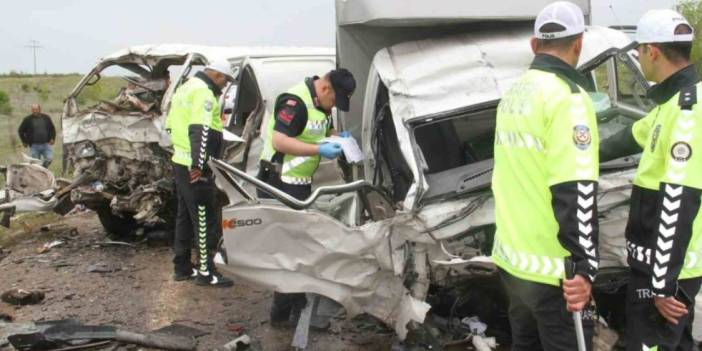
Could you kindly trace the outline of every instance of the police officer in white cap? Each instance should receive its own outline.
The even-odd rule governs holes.
[[[174,241],[174,280],[179,281],[194,279],[197,285],[223,287],[232,286],[232,281],[218,273],[214,266],[213,259],[217,244],[221,236],[219,221],[219,211],[215,199],[215,187],[212,171],[208,168],[207,161],[213,157],[218,158],[222,148],[223,130],[218,99],[227,83],[234,80],[236,75],[226,58],[213,58],[203,71],[196,73],[194,77],[178,88],[173,96],[166,124],[171,136],[174,152],[172,159],[178,205]],[[191,250],[194,238],[197,255],[197,260],[195,264],[191,261]]]
[[[494,168],[492,186],[495,199],[496,232],[492,257],[500,272],[509,300],[509,316],[512,332],[512,351],[546,350],[551,351],[571,351],[579,349],[573,313],[579,318],[583,328],[582,346],[591,350],[594,324],[592,316],[591,287],[598,268],[597,182],[599,165],[598,158],[599,141],[594,106],[585,88],[590,84],[575,70],[582,49],[585,24],[583,12],[576,4],[560,1],[548,5],[537,16],[531,46],[536,55],[529,70],[505,93],[498,108],[496,126]]]
[[[639,61],[646,79],[658,83],[647,94],[657,105],[649,114],[624,132],[617,148],[627,154],[643,151],[632,190],[630,214],[626,232],[628,259],[631,270],[627,294],[627,319],[626,336],[627,350],[692,350],[694,345],[691,333],[695,297],[699,291],[702,280],[702,216],[699,211],[702,194],[702,106],[699,102],[702,97],[702,86],[697,69],[690,61],[694,29],[681,14],[671,10],[651,10],[644,15],[638,25],[636,37]]]

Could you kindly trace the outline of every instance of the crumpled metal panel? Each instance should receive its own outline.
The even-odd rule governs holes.
[[[520,29],[506,30],[498,32],[470,33],[436,39],[429,39],[404,42],[381,50],[374,56],[373,65],[388,89],[393,117],[404,121],[497,100],[527,69],[533,57],[529,42],[533,30],[530,26]],[[611,48],[622,48],[632,41],[622,32],[602,27],[592,26],[585,32],[583,50],[580,60],[581,64],[587,63],[603,52]]]
[[[394,118],[403,121],[418,117],[449,111],[483,102],[497,100],[513,81],[523,74],[533,57],[529,45],[529,34],[525,31],[502,32],[498,35],[482,35],[468,34],[435,39],[405,42],[382,50],[376,54],[373,63],[389,91],[391,109]],[[492,41],[501,44],[501,52],[489,56],[483,48]]]
[[[40,165],[24,163],[22,164],[14,164],[7,166],[6,179],[6,186],[13,194],[12,198],[21,195],[31,195],[39,193],[55,187],[55,178],[52,172]]]
[[[422,323],[430,307],[427,303],[413,298],[403,284],[402,274],[405,268],[405,245],[407,241],[404,231],[393,229],[394,219],[369,224],[355,228],[349,228],[328,215],[315,211],[295,211],[280,205],[246,205],[226,208],[223,213],[224,221],[234,220],[235,228],[225,228],[223,236],[228,262],[220,268],[258,285],[280,292],[306,292],[320,294],[335,300],[345,307],[349,318],[361,313],[369,313],[395,328],[399,337],[404,338],[407,332],[406,325],[411,321]]]
[[[151,142],[158,143],[161,138],[161,124],[159,118],[151,118],[141,115],[134,116],[130,115],[106,115],[102,113],[90,112],[75,117],[65,118],[62,119],[62,134],[64,143],[72,143],[85,140],[89,140],[96,141],[109,138],[117,138],[133,142]]]

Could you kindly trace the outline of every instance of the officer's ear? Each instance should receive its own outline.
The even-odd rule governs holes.
[[[578,56],[575,57],[579,57],[582,51],[583,43],[583,35],[581,34],[575,41],[573,45],[573,49],[574,53]]]
[[[650,44],[646,46],[648,47],[648,49],[646,53],[650,56],[650,60],[651,62],[655,62],[663,55],[659,46],[654,44]]]
[[[538,42],[535,36],[530,39],[530,45],[533,53],[536,55],[538,51]]]

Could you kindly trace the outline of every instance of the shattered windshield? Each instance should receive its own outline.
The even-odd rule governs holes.
[[[137,113],[139,114],[160,113],[160,104],[164,94],[170,83],[170,75],[168,70],[155,74],[144,66],[138,65],[125,66],[111,65],[91,77],[85,86],[76,97],[76,103],[80,112],[100,112],[110,114],[118,113],[123,114]]]
[[[414,139],[419,150],[418,157],[428,188],[424,195],[424,199],[443,199],[488,189],[491,181],[494,137],[497,101],[479,108],[473,106],[470,112],[457,112],[441,118],[427,118],[412,125]],[[613,48],[583,67],[582,73],[589,79],[594,90],[589,92],[596,109],[600,136],[602,142],[631,125],[646,114],[654,104],[646,98],[647,85],[635,63],[635,58],[626,51],[619,52]]]

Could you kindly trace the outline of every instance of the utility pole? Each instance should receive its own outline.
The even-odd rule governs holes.
[[[30,40],[30,44],[29,45],[25,45],[25,47],[32,49],[33,53],[33,65],[34,75],[38,74],[37,73],[37,50],[43,47],[41,46],[40,46],[38,41],[34,40]]]

